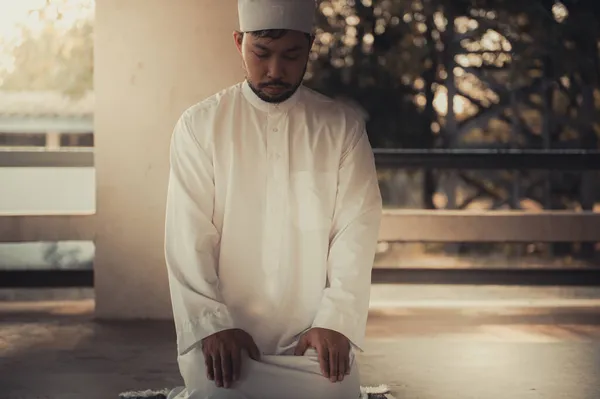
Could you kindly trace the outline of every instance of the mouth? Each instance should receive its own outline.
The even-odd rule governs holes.
[[[268,94],[272,95],[276,95],[284,93],[284,92],[288,89],[282,86],[267,86],[268,87],[264,87],[262,90]]]

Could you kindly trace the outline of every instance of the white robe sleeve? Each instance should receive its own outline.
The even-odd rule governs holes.
[[[183,355],[204,338],[222,330],[233,328],[232,318],[220,295],[217,268],[220,235],[212,221],[215,190],[214,186],[212,157],[202,148],[189,125],[188,117],[184,114],[176,124],[171,140],[170,171],[167,198],[165,232],[165,253],[177,338],[178,354]]]
[[[328,263],[328,285],[323,294],[322,302],[312,326],[329,329],[339,332],[349,339],[352,346],[362,352],[370,299],[371,275],[378,239],[382,210],[382,202],[373,154],[365,129],[362,124],[354,135],[347,151],[343,154],[339,170],[339,179],[335,210],[331,235]]]

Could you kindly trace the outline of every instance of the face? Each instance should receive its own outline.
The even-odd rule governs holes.
[[[235,31],[234,36],[236,45],[242,57],[246,72],[246,78],[250,86],[260,99],[267,102],[276,103],[284,101],[293,95],[302,82],[306,70],[311,43],[303,32],[289,31],[280,38],[257,37],[249,33],[243,35]]]

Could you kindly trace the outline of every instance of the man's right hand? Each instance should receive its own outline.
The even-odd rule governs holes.
[[[239,379],[241,370],[241,351],[246,350],[250,358],[257,361],[260,360],[260,352],[252,337],[247,333],[240,329],[230,329],[219,332],[207,337],[202,340],[202,350],[204,355],[208,379],[215,382],[218,387],[230,388],[231,384]]]

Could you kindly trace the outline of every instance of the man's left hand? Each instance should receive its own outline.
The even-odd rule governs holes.
[[[350,374],[350,362],[349,358],[350,352],[350,342],[344,335],[332,330],[320,328],[313,328],[307,332],[301,337],[295,350],[295,355],[302,356],[310,346],[316,350],[319,356],[319,360],[322,374],[332,382],[342,381],[345,375]]]

